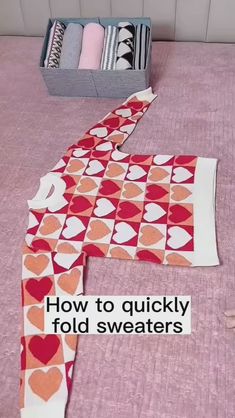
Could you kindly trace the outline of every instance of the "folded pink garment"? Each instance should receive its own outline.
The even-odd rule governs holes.
[[[83,34],[82,47],[78,68],[81,69],[99,69],[101,60],[104,41],[104,27],[97,23],[92,22],[87,24],[84,28]]]

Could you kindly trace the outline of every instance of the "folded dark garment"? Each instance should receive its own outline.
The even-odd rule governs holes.
[[[136,26],[135,41],[134,64],[134,69],[139,70],[143,70],[146,66],[146,62],[148,53],[150,32],[149,27],[143,24],[139,24]]]
[[[118,27],[119,32],[118,35],[118,40],[117,57],[116,64],[115,68],[121,70],[131,69],[133,68],[134,60],[134,45],[135,31],[135,27],[132,23],[128,22],[119,22]]]

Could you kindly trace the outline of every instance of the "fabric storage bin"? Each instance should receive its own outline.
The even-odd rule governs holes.
[[[151,22],[150,18],[135,18],[122,17],[118,18],[65,18],[49,19],[46,34],[43,45],[40,60],[40,69],[49,93],[51,95],[71,97],[105,97],[118,98],[127,97],[131,94],[149,87],[151,60],[151,48],[152,44],[151,27]],[[106,70],[72,69],[50,68],[44,67],[44,61],[46,54],[50,31],[55,19],[62,22],[67,26],[70,22],[84,25],[90,22],[96,22],[105,27],[109,25],[116,25],[121,21],[128,21],[136,25],[142,23],[149,27],[150,31],[149,42],[147,54],[146,67],[142,70]]]

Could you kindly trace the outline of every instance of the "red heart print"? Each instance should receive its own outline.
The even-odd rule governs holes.
[[[92,152],[92,157],[95,158],[99,159],[100,158],[104,157],[109,154],[109,150],[108,152],[106,151],[100,151],[96,150]]]
[[[119,191],[120,189],[120,187],[114,182],[110,180],[104,180],[101,185],[99,192],[100,193],[103,195],[107,195],[105,196],[111,195]]]
[[[175,206],[171,206],[170,209],[171,215],[170,213],[169,220],[172,222],[177,223],[182,222],[188,219],[192,214],[184,207],[180,205],[173,205]]]
[[[74,362],[70,361],[70,362],[65,363],[66,376],[67,388],[69,393],[71,390],[72,384],[72,380],[70,376],[69,377],[70,371],[73,368]]]
[[[89,137],[91,138],[86,138],[81,140],[78,142],[79,146],[79,147],[83,147],[89,149],[93,148],[95,145],[95,138],[93,137]]]
[[[148,185],[147,188],[146,198],[150,199],[151,200],[155,200],[160,199],[165,196],[168,192],[163,187],[156,185]]]
[[[147,250],[142,250],[137,252],[137,255],[140,260],[154,262],[160,264],[161,262],[161,260],[153,253]]]
[[[21,364],[21,370],[25,370],[26,368],[26,358],[25,341],[25,337],[21,337],[21,356],[20,360]]]
[[[149,156],[139,155],[132,155],[131,157],[131,161],[136,163],[138,163],[136,164],[141,163],[147,160],[148,158],[149,160]]]
[[[101,250],[100,248],[93,244],[89,244],[85,246],[84,245],[83,249],[87,255],[91,256],[104,257],[105,255]]]
[[[131,101],[129,102],[128,103],[128,104],[130,107],[136,109],[134,110],[138,110],[142,109],[143,105],[144,104],[140,101],[135,102],[137,101]]]
[[[123,219],[128,219],[133,217],[139,213],[141,212],[141,210],[133,204],[129,202],[121,202],[119,206],[120,210],[118,212],[118,216],[122,218]]]
[[[74,179],[72,179],[74,178],[68,175],[63,176],[62,178],[65,182],[66,183],[66,187],[67,189],[72,187],[72,186],[76,185],[76,183]]]
[[[119,127],[120,123],[120,118],[118,117],[112,117],[103,121],[103,125],[105,125],[111,128],[115,128],[114,129]]]
[[[132,121],[128,119],[126,119],[124,123],[123,123],[121,127],[128,126],[129,125],[133,125],[133,121]]]
[[[86,198],[82,196],[78,196],[74,198],[73,197],[72,203],[70,207],[70,210],[75,213],[83,212],[84,211],[88,209],[92,206],[91,202]]]
[[[181,155],[183,156],[178,156],[175,160],[176,163],[182,165],[187,164],[194,160],[197,157],[193,156]]]
[[[44,339],[40,336],[33,336],[30,340],[29,344],[28,345],[29,349],[35,358],[39,360],[41,362],[46,365],[52,358],[56,353],[57,352],[60,345],[60,339],[55,335],[47,335]]]
[[[36,251],[40,249],[40,250],[51,251],[52,249],[47,241],[46,241],[42,239],[38,239],[34,241],[33,240],[32,246],[34,249]]]
[[[29,279],[26,283],[25,287],[29,294],[40,302],[42,301],[44,297],[48,294],[52,287],[52,281],[49,277],[45,277],[39,280],[33,279]]]

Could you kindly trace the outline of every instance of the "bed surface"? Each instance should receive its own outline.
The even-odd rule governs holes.
[[[68,410],[68,417],[99,418],[234,418],[235,414],[235,363],[234,358],[235,330],[226,330],[224,322],[223,310],[235,307],[235,267],[234,258],[235,238],[234,234],[235,220],[234,202],[235,198],[235,62],[234,45],[217,44],[155,42],[153,46],[152,67],[152,85],[158,96],[130,138],[122,147],[122,151],[130,153],[189,154],[218,158],[216,213],[218,245],[222,266],[216,267],[187,269],[163,266],[147,263],[93,258],[89,260],[86,278],[86,295],[192,295],[192,336],[84,336],[80,338],[71,399]],[[0,346],[0,418],[19,418],[18,403],[19,349],[20,321],[21,248],[27,224],[27,200],[33,197],[39,185],[39,178],[48,172],[62,156],[67,147],[107,113],[121,103],[123,99],[74,99],[49,97],[37,66],[43,38],[0,37],[0,101],[1,157],[0,161],[1,227]]]

